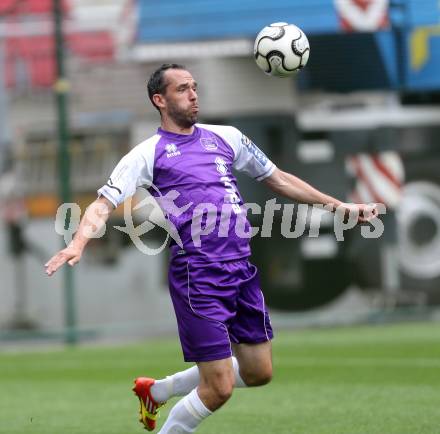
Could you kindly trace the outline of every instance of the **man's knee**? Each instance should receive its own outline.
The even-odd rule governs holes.
[[[261,386],[268,384],[272,379],[273,372],[272,370],[272,366],[269,364],[263,367],[258,367],[258,369],[244,369],[243,372],[240,368],[240,373],[243,380],[248,387],[252,387]]]
[[[213,393],[216,397],[219,403],[223,404],[224,403],[229,400],[232,395],[234,386],[233,382],[229,382],[225,381],[227,382],[216,382],[211,385],[211,389]]]
[[[202,399],[207,403],[210,410],[214,410],[218,408],[228,401],[232,394],[235,382],[233,372],[232,370],[220,370],[218,371],[212,370],[208,376],[202,377],[199,386],[199,393]]]

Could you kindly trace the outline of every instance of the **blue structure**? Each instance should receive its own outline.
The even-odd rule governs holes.
[[[239,1],[231,0],[168,0],[161,2],[150,0],[138,0],[139,21],[138,34],[138,42],[162,42],[215,39],[238,38],[254,38],[260,29],[269,23],[282,21],[293,22],[311,33],[333,33],[338,31],[339,24],[337,15],[332,0],[279,0],[275,2],[256,0],[243,0]]]
[[[306,32],[311,42],[311,55],[309,64],[302,76],[302,87],[319,88],[338,91],[347,91],[355,89],[393,89],[405,91],[427,91],[440,89],[440,3],[436,0],[391,0],[388,12],[388,25],[379,31],[368,33],[348,32],[337,10],[336,0],[279,0],[275,2],[256,0],[210,0],[168,0],[161,2],[150,0],[137,0],[138,22],[136,39],[138,43],[165,43],[242,38],[253,39],[261,28],[272,22],[283,21],[295,23]]]

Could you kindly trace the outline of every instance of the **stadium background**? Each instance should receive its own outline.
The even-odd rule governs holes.
[[[61,271],[49,279],[44,274],[43,264],[64,242],[54,229],[57,207],[67,195],[85,209],[122,154],[157,129],[158,116],[147,99],[145,81],[153,69],[162,62],[175,61],[186,64],[200,84],[201,122],[233,124],[243,130],[279,165],[332,194],[348,200],[382,201],[388,205],[383,238],[365,241],[352,229],[343,243],[337,242],[325,216],[318,237],[284,238],[277,231],[281,217],[276,212],[273,237],[253,239],[253,261],[259,265],[277,336],[274,342],[275,381],[267,388],[234,394],[232,403],[204,426],[201,432],[267,433],[432,434],[439,431],[438,361],[440,282],[440,149],[438,140],[440,124],[440,8],[437,0],[324,0],[235,1],[62,0],[66,80],[57,79],[53,5],[50,0],[0,0],[0,416],[0,433],[74,434],[136,432],[135,400],[127,397],[132,378],[140,374],[161,376],[183,367],[166,282],[167,254],[143,256],[122,233],[111,228],[102,239],[92,241],[81,263],[72,272]],[[263,75],[252,59],[253,38],[264,25],[281,20],[302,26],[312,44],[309,65],[294,78],[276,79]],[[267,190],[240,176],[240,187],[246,201],[263,203],[271,197]],[[148,246],[159,247],[166,235],[157,227],[142,239]],[[317,216],[309,209],[294,217],[305,220],[307,229],[315,227]],[[70,183],[60,165],[63,142],[70,161]],[[117,210],[110,226],[123,224],[123,210]],[[67,119],[69,137],[59,137],[59,125]],[[136,225],[147,216],[139,212]],[[267,402],[277,403],[268,413]]]
[[[254,261],[261,267],[266,296],[277,324],[363,321],[396,311],[428,316],[440,299],[440,190],[438,184],[438,132],[440,117],[438,106],[440,48],[438,25],[439,9],[436,1],[313,1],[285,0],[271,6],[265,2],[199,2],[99,1],[74,0],[62,2],[67,82],[67,116],[71,199],[85,208],[122,154],[155,131],[159,117],[146,99],[145,80],[159,63],[172,60],[187,64],[199,81],[203,123],[230,123],[242,129],[281,167],[296,173],[321,189],[348,200],[381,201],[389,207],[382,239],[363,241],[356,230],[350,231],[345,242],[337,242],[325,217],[318,237],[285,240],[277,231],[281,217],[276,214],[272,238],[254,237]],[[104,238],[94,241],[73,278],[60,273],[48,280],[42,272],[42,264],[63,242],[54,229],[54,218],[67,177],[58,169],[58,123],[60,119],[54,97],[54,89],[65,89],[65,81],[57,81],[52,2],[46,0],[2,1],[0,28],[1,181],[0,186],[2,207],[0,316],[1,336],[62,336],[66,328],[98,336],[121,333],[124,337],[147,333],[147,323],[155,322],[155,332],[170,332],[175,328],[166,286],[167,253],[149,257],[139,254],[128,238],[115,230],[108,230]],[[308,34],[313,52],[307,69],[292,79],[280,80],[265,76],[253,64],[252,45],[256,32],[267,23],[282,20],[297,23]],[[263,203],[270,198],[269,192],[240,177],[240,185],[246,201]],[[147,234],[145,242],[158,247],[165,235],[157,228]],[[297,216],[313,226],[310,210]],[[123,223],[120,209],[110,225]]]

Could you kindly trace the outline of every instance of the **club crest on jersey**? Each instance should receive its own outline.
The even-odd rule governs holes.
[[[210,151],[215,150],[218,148],[218,144],[216,138],[214,137],[210,137],[208,138],[201,138],[200,141],[202,145],[206,150]]]
[[[247,148],[250,153],[253,154],[257,161],[263,166],[265,166],[268,160],[267,156],[246,136],[242,135],[241,141],[243,145]]]
[[[176,144],[172,143],[168,143],[170,144],[165,145],[165,149],[167,153],[167,158],[175,157],[181,155],[181,153],[177,148]]]
[[[227,172],[227,166],[225,161],[220,157],[216,157],[215,161],[217,168],[217,170],[220,174],[225,175]]]

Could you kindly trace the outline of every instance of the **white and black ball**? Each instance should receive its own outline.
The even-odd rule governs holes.
[[[310,47],[308,39],[302,30],[295,25],[282,22],[271,24],[263,28],[259,33],[256,38],[254,46],[254,55],[257,64],[266,74],[279,77],[288,77],[295,73],[306,65],[310,54]]]

